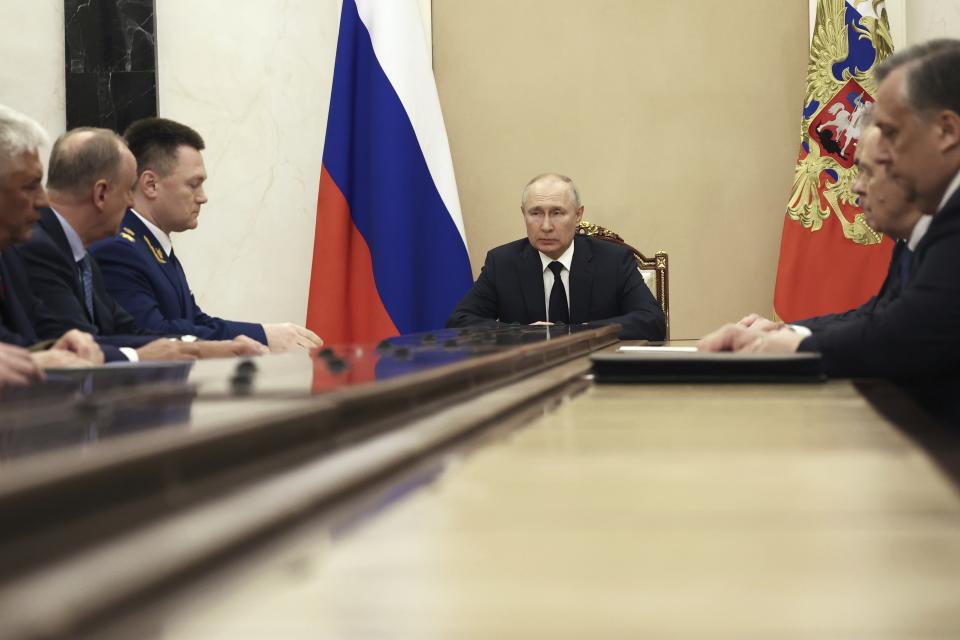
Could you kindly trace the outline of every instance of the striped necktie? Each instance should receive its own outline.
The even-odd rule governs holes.
[[[81,260],[77,261],[77,265],[80,273],[80,278],[82,291],[84,298],[84,303],[90,320],[94,321],[93,287],[92,276],[92,268],[89,254],[85,254]]]

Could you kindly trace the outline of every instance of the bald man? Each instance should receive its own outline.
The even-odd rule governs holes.
[[[489,251],[479,278],[448,319],[446,327],[461,327],[502,323],[580,325],[621,324],[620,339],[662,340],[665,335],[665,317],[659,305],[644,283],[637,267],[636,259],[630,250],[618,244],[576,234],[584,209],[577,189],[571,178],[557,174],[542,174],[529,181],[522,192],[521,209],[528,236]]]
[[[107,293],[99,268],[87,252],[87,247],[94,242],[113,236],[117,231],[125,211],[132,201],[132,190],[136,180],[136,161],[123,139],[113,131],[95,128],[77,128],[57,138],[51,153],[47,189],[49,206],[41,209],[30,240],[14,248],[26,265],[31,290],[57,318],[54,326],[39,332],[42,338],[48,338],[72,328],[94,334],[107,360],[174,360],[237,355],[254,355],[267,350],[253,340],[212,342],[171,340],[183,337],[144,329]]]

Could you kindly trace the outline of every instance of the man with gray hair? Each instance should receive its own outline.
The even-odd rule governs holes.
[[[448,319],[448,328],[501,323],[580,325],[620,324],[622,339],[663,340],[666,328],[665,316],[640,275],[635,257],[629,249],[618,244],[576,234],[584,210],[577,187],[569,177],[550,173],[536,176],[527,183],[521,194],[521,209],[528,236],[489,251],[479,278]]]
[[[127,207],[132,203],[132,190],[136,180],[136,161],[122,138],[111,130],[85,127],[72,130],[60,136],[54,144],[50,157],[47,189],[50,207],[42,209],[30,240],[14,249],[26,262],[31,290],[50,310],[58,320],[52,334],[75,328],[94,334],[108,360],[173,360],[220,356],[253,355],[267,351],[256,341],[242,338],[226,341],[183,341],[181,335],[171,336],[139,327],[132,316],[116,303],[106,290],[99,268],[86,250],[93,242],[114,236]]]
[[[702,339],[700,349],[772,352],[812,351],[821,353],[825,372],[834,377],[869,376],[911,380],[927,388],[939,387],[938,402],[957,403],[956,388],[942,389],[944,384],[956,386],[956,377],[960,367],[960,40],[937,40],[908,49],[892,56],[876,70],[880,80],[873,118],[881,134],[877,140],[876,162],[914,194],[919,212],[933,216],[917,241],[902,294],[883,309],[867,317],[805,337],[788,330],[761,332],[731,324]],[[960,419],[959,406],[943,408],[954,420]]]
[[[45,328],[55,321],[43,304],[33,296],[29,289],[24,266],[18,256],[7,250],[14,244],[27,238],[33,223],[38,218],[38,209],[47,205],[46,194],[42,184],[43,168],[39,158],[39,148],[47,142],[46,134],[36,122],[14,110],[0,104],[0,342],[18,346],[39,348],[38,328]],[[103,364],[103,353],[89,334],[71,329],[55,340],[49,349],[32,353],[33,364],[42,367],[87,366]],[[22,352],[5,350],[6,353],[18,354]],[[35,372],[27,375],[31,378],[37,378]]]

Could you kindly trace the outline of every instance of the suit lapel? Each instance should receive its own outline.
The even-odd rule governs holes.
[[[191,303],[192,297],[190,294],[189,286],[185,274],[179,261],[176,257],[175,253],[171,253],[169,264],[179,283],[178,288],[180,292],[181,303],[183,307],[184,317],[190,318],[194,318],[194,311]]]
[[[543,279],[543,268],[538,252],[527,242],[523,247],[518,266],[518,273],[527,321],[533,322],[546,320],[545,297]]]
[[[21,299],[22,290],[20,281],[14,278],[12,271],[8,269],[4,256],[0,253],[0,278],[3,282],[4,291],[3,300],[3,316],[5,320],[4,324],[7,329],[29,342],[35,342],[37,338],[33,324],[24,305],[26,301]]]
[[[40,218],[37,224],[48,236],[54,244],[75,276],[71,284],[75,296],[81,301],[85,316],[93,323],[94,319],[89,317],[89,313],[83,303],[84,297],[81,282],[81,275],[78,267],[73,257],[73,251],[61,224],[52,209],[41,209]],[[96,307],[96,294],[94,303]]]
[[[574,239],[575,247],[569,277],[570,289],[569,293],[570,303],[570,325],[587,322],[592,291],[593,277],[592,250],[589,241],[576,235]]]
[[[142,250],[148,254],[148,261],[156,264],[159,270],[169,282],[175,293],[179,304],[181,317],[185,317],[186,305],[184,301],[185,297],[175,267],[165,254],[159,241],[153,234],[132,211],[128,210],[124,220],[124,226],[128,227],[135,231],[138,240],[142,240]]]

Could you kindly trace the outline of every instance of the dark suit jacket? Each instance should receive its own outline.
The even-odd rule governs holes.
[[[46,333],[40,333],[41,338],[55,338],[73,328],[93,334],[99,345],[136,348],[165,335],[140,329],[132,317],[114,301],[107,292],[100,271],[94,261],[92,265],[94,318],[90,318],[86,308],[80,282],[80,275],[67,238],[59,221],[51,209],[42,209],[39,221],[34,226],[30,240],[14,248],[26,265],[31,290],[45,305],[56,318],[54,326],[45,329]]]
[[[927,232],[915,250],[909,278],[898,297],[874,312],[850,322],[843,322],[805,338],[800,345],[800,351],[817,351],[822,354],[825,374],[836,377],[855,377],[859,376],[920,379],[937,379],[960,372],[960,191],[934,217]]]
[[[635,258],[627,248],[614,243],[578,235],[574,238],[575,246],[569,277],[570,319],[572,326],[586,323],[599,325],[616,323],[622,325],[621,338],[661,340],[665,337],[665,317],[659,305],[642,280]],[[447,327],[462,327],[496,322],[528,324],[546,319],[545,298],[542,262],[536,249],[524,238],[496,248],[488,253],[481,273],[473,287],[455,309],[447,322]]]
[[[900,266],[901,256],[908,244],[903,241],[899,241],[895,244],[892,254],[886,277],[878,293],[859,307],[845,312],[834,314],[827,314],[798,321],[791,323],[806,327],[815,332],[823,330],[832,326],[839,322],[846,322],[858,320],[870,315],[879,309],[883,309],[900,295],[902,284],[900,280]]]
[[[3,289],[2,302],[0,302],[0,342],[28,347],[40,340],[37,328],[41,323],[45,329],[56,321],[30,291],[25,268],[20,257],[8,249],[0,254],[0,279]]]
[[[107,289],[116,301],[133,316],[139,326],[157,332],[181,335],[188,334],[210,340],[231,339],[242,334],[266,344],[266,336],[261,324],[229,321],[207,315],[197,306],[183,271],[175,257],[164,257],[160,243],[134,213],[128,210],[123,220],[120,233],[115,237],[96,243],[89,248],[98,263]]]

